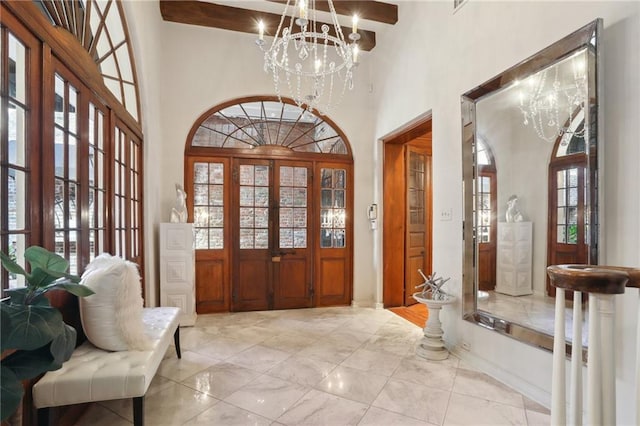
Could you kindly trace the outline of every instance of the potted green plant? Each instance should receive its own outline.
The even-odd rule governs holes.
[[[80,277],[66,273],[70,265],[64,258],[41,247],[33,246],[25,250],[24,257],[30,266],[30,272],[26,271],[7,254],[0,252],[0,259],[3,267],[12,274],[25,276],[26,286],[8,290],[9,297],[0,303],[1,322],[0,327],[0,344],[2,353],[8,353],[0,362],[0,381],[1,419],[5,420],[15,412],[20,405],[24,391],[21,381],[33,378],[44,372],[59,369],[71,356],[76,344],[76,329],[64,323],[60,311],[51,306],[44,294],[55,289],[60,289],[81,297],[93,294],[91,290],[80,284]]]

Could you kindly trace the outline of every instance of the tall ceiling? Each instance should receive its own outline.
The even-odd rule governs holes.
[[[279,24],[287,0],[273,0],[251,1],[241,0],[223,1],[159,0],[160,10],[164,20],[178,23],[203,26],[227,30],[256,34],[258,33],[257,22],[261,20],[265,23],[265,36],[273,35]],[[376,41],[376,29],[386,26],[396,24],[398,20],[398,5],[376,1],[358,1],[336,0],[332,3],[337,13],[343,34],[349,34],[351,30],[351,17],[355,14],[359,16],[358,31],[361,37],[358,45],[361,50],[369,51],[375,47]],[[318,21],[331,24],[328,1],[315,0]],[[290,5],[295,5],[296,0],[290,0]]]

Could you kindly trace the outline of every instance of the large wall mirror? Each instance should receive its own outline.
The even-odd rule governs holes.
[[[598,150],[601,145],[599,118],[600,71],[599,66],[599,51],[602,20],[598,19],[472,90],[462,95],[462,124],[464,207],[464,263],[463,314],[465,319],[533,345],[550,350],[553,346],[554,302],[555,291],[548,281],[545,267],[556,264],[597,264],[599,231],[598,196]],[[567,304],[582,303],[568,295]],[[568,333],[568,345],[576,337]]]

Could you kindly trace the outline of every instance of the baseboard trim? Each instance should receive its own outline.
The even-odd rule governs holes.
[[[373,302],[371,301],[358,301],[354,299],[355,300],[352,300],[351,306],[355,308],[373,308],[375,307]]]
[[[471,365],[473,367],[519,392],[528,398],[540,404],[545,407],[549,408],[551,404],[551,393],[524,380],[520,377],[511,373],[503,368],[480,357],[465,349],[459,346],[449,349],[455,356]]]

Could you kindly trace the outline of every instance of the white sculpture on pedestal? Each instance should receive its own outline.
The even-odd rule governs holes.
[[[518,202],[518,198],[516,195],[512,195],[508,200],[507,205],[506,217],[505,218],[507,223],[518,222],[522,222],[524,219],[522,214],[519,209]]]
[[[186,206],[186,199],[187,195],[180,184],[176,184],[176,203],[171,212],[171,223],[187,223],[188,214]]]
[[[416,354],[426,359],[433,360],[443,360],[449,357],[449,351],[444,346],[442,325],[439,318],[439,314],[442,307],[455,301],[455,296],[450,295],[441,290],[442,285],[450,278],[445,279],[441,277],[437,278],[435,272],[427,278],[419,268],[418,271],[426,281],[415,288],[423,288],[422,292],[413,293],[413,298],[419,302],[425,304],[428,310],[428,318],[425,326],[423,330],[424,336],[416,349]]]

